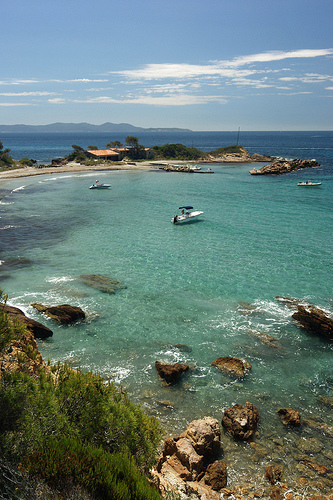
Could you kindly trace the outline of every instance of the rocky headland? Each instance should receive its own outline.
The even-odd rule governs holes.
[[[271,163],[260,168],[261,169],[256,169],[250,170],[250,175],[278,175],[292,172],[301,169],[318,167],[319,165],[316,160],[302,160],[298,159],[288,160],[284,160],[276,159]]]

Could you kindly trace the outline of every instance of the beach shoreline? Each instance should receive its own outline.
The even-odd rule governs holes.
[[[127,170],[146,170],[154,168],[154,161],[146,161],[134,164],[122,163],[112,165],[100,163],[99,164],[86,166],[79,163],[73,162],[66,163],[65,165],[57,166],[50,165],[41,167],[26,167],[10,170],[0,171],[0,181],[4,180],[41,175],[63,173],[96,172],[100,171]],[[155,162],[157,166],[161,162]]]

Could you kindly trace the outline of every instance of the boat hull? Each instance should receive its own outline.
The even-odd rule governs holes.
[[[93,185],[88,188],[90,189],[108,189],[112,186],[105,184],[101,184],[99,185]]]
[[[190,212],[182,215],[176,216],[174,216],[171,220],[172,223],[175,224],[184,224],[198,219],[204,212],[202,211],[193,211],[195,212]]]

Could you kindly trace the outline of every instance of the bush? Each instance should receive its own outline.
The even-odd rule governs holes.
[[[24,158],[19,161],[20,164],[26,166],[30,166],[30,167],[34,165],[35,161],[31,160],[27,158]]]
[[[168,159],[189,160],[197,160],[201,158],[205,157],[205,153],[196,148],[192,147],[187,147],[181,144],[177,143],[178,144],[167,144],[163,146],[155,146],[152,148],[156,156],[160,156],[160,157]]]
[[[128,455],[116,453],[111,454],[98,447],[88,445],[77,439],[63,438],[59,441],[52,438],[48,444],[48,448],[24,458],[21,468],[25,471],[42,478],[50,487],[55,488],[62,493],[66,493],[69,484],[78,484],[99,499],[112,500],[156,500],[161,498],[157,491],[151,487],[146,477],[140,473],[134,459]]]
[[[8,297],[0,289],[0,354],[13,340],[17,340],[21,338],[25,331],[25,327],[14,322],[12,324],[8,319],[7,314],[1,306],[6,304]]]

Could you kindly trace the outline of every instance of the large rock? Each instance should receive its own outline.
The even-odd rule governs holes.
[[[207,458],[214,456],[219,452],[221,444],[220,445],[221,432],[218,420],[211,417],[204,417],[204,418],[192,421],[181,435],[189,439],[197,453]]]
[[[213,490],[218,491],[227,486],[227,468],[225,462],[221,460],[218,460],[211,464],[207,468],[205,478],[205,482],[210,485]]]
[[[251,170],[250,173],[252,175],[277,175],[291,172],[300,169],[307,168],[311,168],[319,166],[318,162],[314,160],[305,160],[295,159],[290,161],[284,160],[274,160],[271,164],[263,166],[262,168],[258,169]]]
[[[174,384],[179,381],[179,380],[184,373],[189,370],[189,366],[186,364],[174,363],[176,364],[166,364],[156,361],[155,366],[160,377],[164,379],[170,385]]]
[[[73,306],[66,304],[55,306],[48,307],[42,304],[34,303],[30,305],[40,312],[46,315],[52,319],[62,324],[69,324],[75,322],[79,320],[85,319],[85,314],[83,310],[79,307]]]
[[[253,436],[257,429],[260,417],[258,409],[250,402],[246,402],[245,406],[238,404],[235,405],[231,408],[225,410],[224,415],[222,419],[222,423],[223,427],[227,429],[232,435],[235,439],[240,440],[250,440]]]
[[[231,375],[242,378],[252,367],[248,361],[244,359],[235,358],[225,356],[227,357],[222,357],[217,359],[210,364],[213,366],[215,366],[220,370]]]
[[[301,419],[300,414],[298,411],[294,410],[291,408],[286,408],[284,409],[279,409],[277,412],[282,418],[284,425],[288,425],[296,427],[301,425]]]
[[[23,311],[18,308],[4,304],[0,304],[0,309],[7,313],[8,319],[12,322],[16,321],[21,324],[22,324],[33,334],[34,338],[43,339],[53,336],[53,331],[42,324],[26,316]]]
[[[292,315],[292,318],[297,321],[299,325],[306,329],[307,331],[332,339],[333,337],[333,320],[323,311],[313,306],[304,307],[298,304],[297,308],[297,312]]]
[[[183,499],[219,500],[221,495],[217,492],[227,484],[227,472],[225,463],[217,459],[220,451],[220,430],[219,423],[215,418],[205,417],[190,423],[185,431],[179,436],[175,438],[169,438],[165,441],[163,450],[156,469],[151,471],[154,482],[162,495],[171,492]]]

